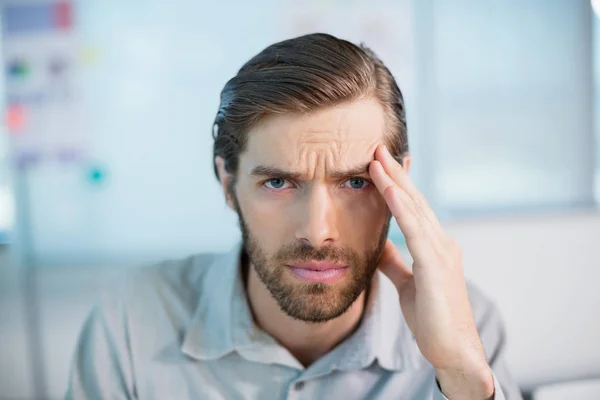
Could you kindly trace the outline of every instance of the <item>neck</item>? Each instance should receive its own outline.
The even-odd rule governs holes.
[[[246,270],[247,276],[245,280],[249,302],[256,324],[290,351],[303,366],[307,367],[331,350],[351,334],[359,324],[365,305],[366,295],[364,291],[345,313],[338,317],[329,321],[321,323],[309,323],[292,318],[282,311],[276,301],[262,282],[251,264]]]

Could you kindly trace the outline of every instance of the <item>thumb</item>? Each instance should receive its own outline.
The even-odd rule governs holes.
[[[390,279],[395,286],[398,292],[401,308],[409,328],[414,336],[415,328],[415,288],[413,274],[407,265],[399,251],[388,238],[384,250],[380,259],[379,269]]]
[[[413,276],[412,272],[404,260],[400,252],[392,242],[390,239],[387,239],[380,259],[378,267],[394,284],[399,291],[403,287],[405,283],[412,280]]]

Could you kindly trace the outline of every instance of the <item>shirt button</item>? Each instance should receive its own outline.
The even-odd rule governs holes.
[[[303,389],[305,385],[305,382],[301,381],[297,382],[296,382],[294,386],[295,388],[295,390],[299,391]]]

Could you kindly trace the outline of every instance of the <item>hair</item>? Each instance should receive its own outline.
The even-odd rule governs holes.
[[[362,98],[373,97],[382,105],[386,116],[386,146],[399,162],[408,151],[407,128],[403,96],[392,74],[375,53],[363,44],[359,46],[328,34],[316,33],[286,40],[270,45],[243,65],[236,75],[226,83],[221,93],[220,104],[213,126],[213,166],[218,179],[218,172],[215,160],[218,155],[224,159],[225,170],[233,175],[232,184],[237,173],[240,154],[245,150],[249,130],[267,116],[279,114],[301,114],[354,101]]]

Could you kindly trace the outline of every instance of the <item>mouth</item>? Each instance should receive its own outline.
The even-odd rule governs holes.
[[[293,276],[303,281],[327,283],[333,283],[340,279],[347,273],[348,267],[347,265],[326,262],[314,261],[304,263],[300,263],[287,266]]]

